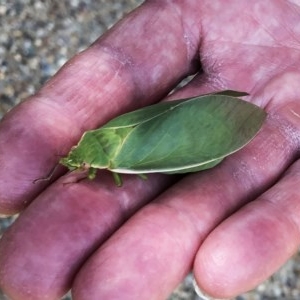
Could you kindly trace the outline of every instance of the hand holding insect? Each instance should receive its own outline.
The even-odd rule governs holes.
[[[298,91],[300,51],[298,24],[300,3],[285,1],[173,1],[149,1],[124,19],[84,52],[75,57],[34,96],[11,111],[0,124],[0,212],[9,215],[24,210],[18,220],[3,237],[0,243],[0,287],[14,299],[37,298],[58,299],[72,286],[75,299],[106,299],[150,299],[164,299],[193,267],[196,280],[201,288],[215,297],[231,297],[254,287],[269,276],[295,252],[299,245],[299,205],[298,180],[299,164],[296,160],[299,147],[300,108]],[[212,169],[186,176],[178,182],[173,176],[150,174],[147,182],[126,174],[121,189],[115,186],[107,171],[101,171],[94,181],[83,180],[75,184],[63,185],[64,177],[51,184],[47,181],[32,185],[32,181],[47,174],[57,161],[59,155],[67,153],[85,131],[102,126],[114,117],[161,100],[186,76],[198,73],[188,85],[168,96],[168,100],[187,98],[226,89],[245,91],[251,95],[246,99],[268,111],[268,118],[261,131],[251,143]]]

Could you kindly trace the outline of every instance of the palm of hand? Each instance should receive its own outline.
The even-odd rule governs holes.
[[[148,299],[150,294],[155,299],[163,299],[177,285],[193,264],[195,275],[199,285],[214,296],[229,297],[253,287],[272,273],[295,252],[299,244],[298,192],[297,188],[300,106],[297,93],[299,79],[300,39],[299,15],[300,3],[287,1],[231,1],[224,6],[221,1],[192,1],[175,1],[170,4],[149,2],[127,18],[84,53],[74,59],[34,97],[11,112],[1,124],[0,169],[0,208],[3,213],[11,213],[22,209],[44,188],[44,184],[32,185],[33,180],[48,172],[49,166],[57,160],[57,154],[64,153],[73,145],[83,131],[106,121],[115,115],[161,98],[185,75],[197,71],[199,54],[203,70],[188,85],[169,97],[180,98],[227,88],[249,92],[252,101],[268,110],[269,117],[262,131],[252,143],[213,170],[188,176],[174,184],[171,177],[155,175],[144,181],[128,176],[122,189],[116,188],[108,174],[101,171],[96,181],[64,185],[59,180],[43,192],[24,212],[0,243],[0,284],[14,299],[26,299],[28,290],[37,298],[46,295],[50,300],[60,297],[70,286],[73,279],[80,268],[73,285],[75,299],[109,299]],[[127,222],[115,232],[129,218]]]

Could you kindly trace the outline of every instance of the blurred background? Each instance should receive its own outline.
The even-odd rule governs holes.
[[[144,1],[138,0],[130,0],[122,1],[113,0],[109,1],[101,0],[71,0],[67,1],[55,0],[0,0],[0,119],[11,108],[39,89],[46,80],[50,77],[70,58],[78,52],[84,49],[118,20]],[[284,267],[268,280],[249,293],[238,296],[234,300],[271,300],[275,299],[292,300],[300,299],[300,255],[296,255],[293,259],[287,262]],[[194,293],[191,274],[170,296],[168,300],[198,300],[202,299]],[[13,223],[14,218],[0,219],[0,236],[11,223]],[[0,300],[7,299],[0,290]],[[64,299],[71,299],[69,295]]]

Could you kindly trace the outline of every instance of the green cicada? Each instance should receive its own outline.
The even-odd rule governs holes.
[[[97,169],[107,169],[112,171],[117,185],[121,185],[120,173],[137,174],[156,173],[183,173],[199,171],[213,167],[219,163],[227,156],[242,148],[254,137],[261,127],[266,117],[265,111],[255,105],[237,98],[247,94],[233,91],[225,91],[218,93],[205,95],[187,99],[163,102],[130,112],[115,118],[102,127],[98,129],[85,132],[77,146],[73,147],[68,155],[60,160],[61,164],[72,170],[79,169],[88,170],[88,176],[91,180],[95,177]]]

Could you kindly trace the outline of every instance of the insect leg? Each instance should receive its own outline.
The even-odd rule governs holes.
[[[136,175],[139,176],[141,179],[146,180],[148,179],[147,175],[141,173]]]
[[[92,180],[96,177],[97,169],[95,168],[90,167],[88,170],[88,176],[87,177],[91,180]]]
[[[112,172],[115,183],[118,187],[122,186],[122,179],[119,173]]]

